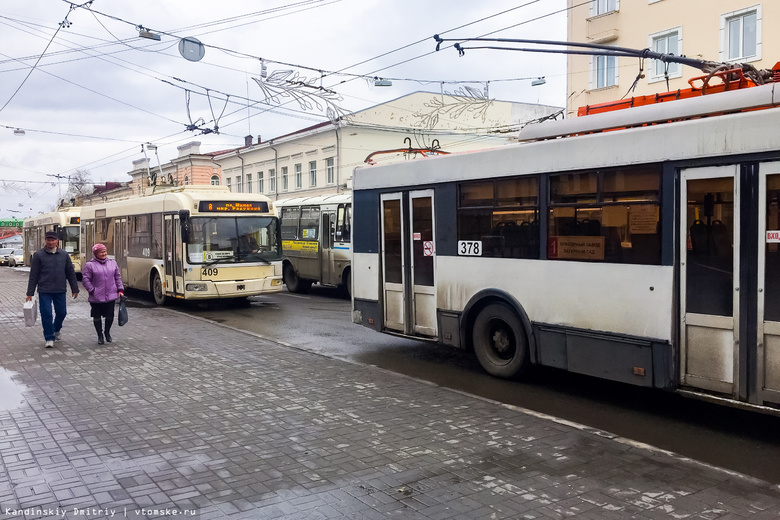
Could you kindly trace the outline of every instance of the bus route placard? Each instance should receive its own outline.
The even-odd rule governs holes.
[[[264,213],[268,212],[268,203],[265,201],[200,201],[198,208],[200,212],[259,212]]]

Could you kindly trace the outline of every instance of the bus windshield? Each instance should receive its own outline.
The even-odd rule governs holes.
[[[274,217],[192,217],[190,221],[190,241],[187,246],[188,259],[190,263],[229,263],[278,261],[281,257],[281,245],[278,239],[278,219]]]

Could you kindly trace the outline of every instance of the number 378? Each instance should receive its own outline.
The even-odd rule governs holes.
[[[481,241],[458,241],[458,256],[481,256],[482,246]]]

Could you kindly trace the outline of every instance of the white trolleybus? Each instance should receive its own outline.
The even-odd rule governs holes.
[[[280,217],[284,258],[283,263],[283,276],[289,292],[307,292],[314,282],[326,286],[337,286],[349,293],[351,281],[351,226],[352,198],[351,193],[342,194],[288,199],[274,202]]]
[[[81,262],[80,257],[80,207],[63,207],[56,211],[38,215],[24,219],[23,224],[23,245],[25,265],[30,266],[33,254],[44,246],[44,237],[46,232],[51,231],[57,232],[59,237],[59,247],[66,251],[70,256],[77,274],[80,273]]]
[[[263,195],[232,193],[224,186],[184,186],[149,195],[82,207],[82,263],[90,259],[92,246],[96,243],[106,244],[109,253],[118,263],[125,286],[151,292],[157,304],[163,305],[169,298],[190,300],[199,299],[241,298],[282,291],[281,262],[281,244],[278,222],[272,203]]]
[[[632,384],[678,391],[726,403],[771,409],[780,406],[780,83],[754,87],[528,126],[519,134],[522,142],[490,150],[355,169],[353,180],[353,321],[378,331],[429,340],[474,351],[485,371],[509,379],[532,363]]]

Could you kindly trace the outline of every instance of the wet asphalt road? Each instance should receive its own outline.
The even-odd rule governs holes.
[[[780,484],[780,417],[716,405],[672,394],[629,386],[550,369],[534,369],[521,381],[509,381],[493,378],[484,372],[473,355],[433,344],[381,334],[351,323],[349,299],[336,290],[314,286],[308,295],[285,293],[251,299],[242,303],[173,303],[175,309],[233,327],[249,331],[292,346],[335,358],[377,366],[471,394],[522,407],[570,420],[683,455],[698,460]],[[144,293],[131,294],[135,305],[151,305],[150,298]]]

